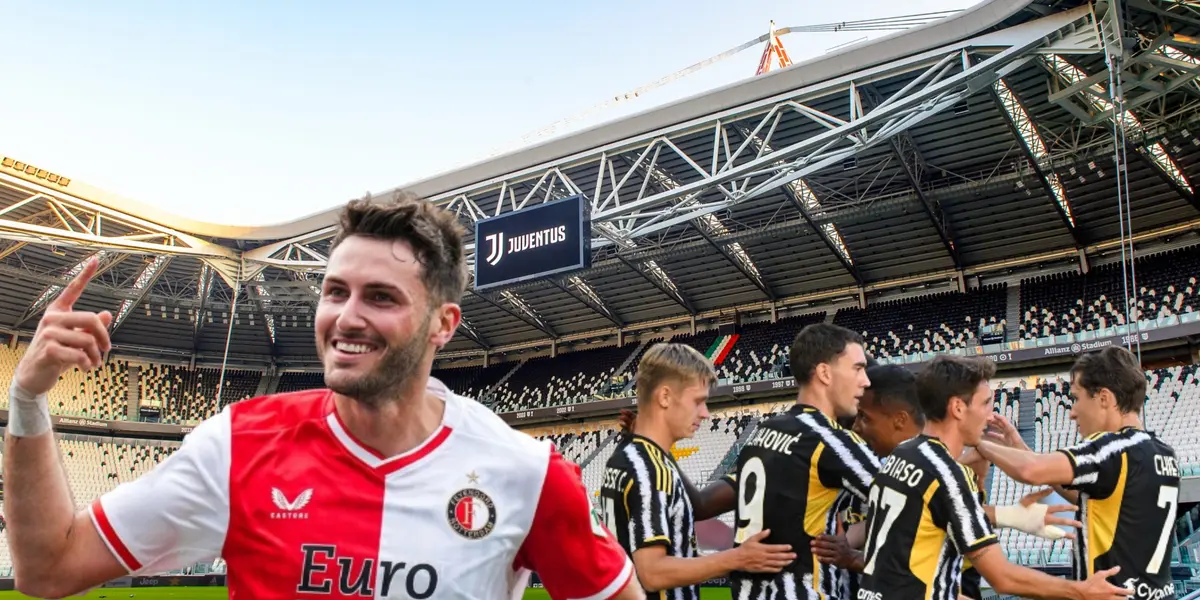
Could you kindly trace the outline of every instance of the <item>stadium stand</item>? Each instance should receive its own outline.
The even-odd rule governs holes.
[[[1005,325],[1006,286],[999,285],[963,292],[946,292],[906,299],[886,301],[863,308],[852,307],[838,310],[833,323],[846,327],[863,335],[869,353],[878,357],[891,357],[919,353],[940,352],[965,347],[975,338],[983,325]]]
[[[777,322],[758,322],[744,325],[724,360],[717,364],[718,379],[726,383],[740,383],[790,375],[788,357],[791,344],[798,332],[806,325],[823,321],[826,315],[821,313],[780,318]]]
[[[628,345],[620,347],[612,346],[565,353],[555,357],[540,357],[531,359],[523,364],[506,380],[495,387],[491,394],[494,398],[496,412],[510,412],[545,406],[557,406],[586,401],[603,391],[602,387],[616,373],[616,369],[628,359],[637,346]]]
[[[614,391],[630,392],[638,358],[651,343],[668,338],[660,336],[644,341],[492,365],[438,369],[433,374],[456,391],[472,397],[494,400],[493,409],[502,412],[588,401]],[[1006,289],[1001,285],[965,293],[942,293],[836,312],[833,320],[867,333],[871,350],[885,357],[959,349],[971,343],[980,324],[1004,323]],[[741,325],[738,335],[722,334],[718,329],[670,336],[721,362],[718,371],[724,383],[746,382],[787,376],[787,352],[792,339],[802,326],[827,319],[821,312]],[[81,507],[109,489],[148,470],[171,453],[177,445],[166,442],[60,434],[67,473]],[[996,381],[995,410],[1009,417],[1033,448],[1043,452],[1074,443],[1078,436],[1070,417],[1070,384],[1061,373]],[[1200,476],[1200,440],[1193,424],[1200,422],[1200,367],[1189,365],[1146,371],[1149,384],[1145,423],[1176,448],[1185,477]],[[787,409],[790,398],[751,405],[717,409],[695,436],[671,449],[681,467],[699,486],[723,473],[742,438],[762,418]],[[220,369],[141,362],[137,391],[142,403],[161,405],[165,423],[193,423],[216,413]],[[115,357],[95,373],[69,372],[51,397],[55,415],[126,420],[131,362]],[[618,423],[608,420],[527,428],[528,434],[552,441],[569,460],[582,464],[585,486],[595,495]],[[1189,251],[1165,255],[1158,267],[1143,266],[1141,302],[1157,317],[1190,312],[1195,255]],[[1111,288],[1113,274],[1097,267],[1090,276],[1053,276],[1023,285],[1021,301],[1047,308],[1045,314],[1062,314],[1052,307],[1083,300],[1109,302],[1103,290],[1087,282],[1105,281]],[[1064,564],[1070,560],[1070,541],[1053,542],[1006,530],[1000,535],[1011,560],[1034,566]],[[1200,511],[1197,507],[1179,516],[1177,559],[1200,559]],[[225,373],[222,405],[256,394],[263,372],[229,369]],[[990,498],[997,503],[1013,503],[1031,490],[993,469],[988,484]],[[281,392],[322,387],[324,378],[316,372],[281,372],[276,389]],[[0,348],[0,384],[8,384],[25,346]],[[1110,316],[1073,320],[1075,332],[1111,325]],[[6,545],[0,539],[0,577],[12,571]],[[731,526],[731,514],[721,518]]]
[[[1023,320],[1019,328],[1020,336],[1027,339],[1096,330],[1127,323],[1122,299],[1124,292],[1124,280],[1119,264],[1099,266],[1088,274],[1070,273],[1043,276],[1022,281],[1020,297]],[[1138,290],[1132,316],[1136,319],[1158,319],[1195,311],[1198,305],[1196,276],[1200,271],[1200,249],[1193,247],[1140,258],[1135,261]]]
[[[324,387],[324,378],[322,373],[318,372],[306,372],[292,371],[282,373],[279,382],[277,389],[277,393],[283,393],[299,391],[310,389],[316,389]]]
[[[262,376],[261,371],[225,370],[224,388],[221,392],[221,406],[217,404],[218,390],[221,386],[220,369],[200,368],[192,369],[177,365],[150,364],[142,370],[139,380],[140,397],[144,403],[161,407],[163,411],[162,422],[192,424],[214,415],[225,405],[251,397],[255,394]]]

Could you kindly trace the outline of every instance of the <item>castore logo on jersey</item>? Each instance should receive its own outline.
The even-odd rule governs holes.
[[[272,500],[274,504],[281,512],[272,512],[270,516],[273,519],[287,520],[304,519],[308,519],[308,513],[299,511],[305,507],[311,500],[314,492],[311,488],[303,491],[298,495],[294,501],[289,501],[283,492],[277,488],[271,488]]]

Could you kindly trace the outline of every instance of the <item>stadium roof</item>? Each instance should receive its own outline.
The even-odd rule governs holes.
[[[1114,247],[1119,234],[1113,115],[1125,126],[1131,227],[1146,240],[1181,236],[1200,225],[1200,210],[1191,181],[1200,176],[1200,139],[1188,130],[1200,116],[1200,14],[1187,2],[1129,0],[1123,71],[1125,111],[1112,109],[1104,47],[1116,48],[1114,15],[1077,2],[993,0],[946,19],[819,57],[742,82],[404,187],[456,212],[465,223],[580,192],[592,200],[593,267],[486,293],[472,290],[463,301],[466,325],[445,352],[452,357],[584,339],[746,307],[781,308],[892,287],[1065,260]],[[89,288],[80,305],[119,313],[113,340],[127,349],[145,348],[218,359],[226,353],[245,362],[270,358],[283,366],[312,363],[311,317],[336,210],[267,227],[234,227],[190,220],[105,193],[48,170],[9,158],[0,163],[0,327],[30,331],[46,302],[85,257],[102,252],[104,274]]]

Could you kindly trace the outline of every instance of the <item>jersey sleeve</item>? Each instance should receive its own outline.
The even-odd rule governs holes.
[[[132,574],[156,574],[215,559],[222,552],[229,521],[229,483],[231,444],[231,419],[227,409],[197,426],[183,441],[181,448],[142,477],[123,484],[94,501],[89,509],[94,526],[119,562]]]
[[[637,443],[624,447],[630,470],[629,475],[631,483],[624,493],[624,501],[628,510],[631,532],[629,540],[632,551],[655,545],[671,545],[667,506],[674,480],[673,476],[661,459]]]
[[[973,472],[968,468],[956,463],[944,461],[939,457],[931,460],[938,473],[939,486],[930,499],[930,511],[936,522],[944,522],[946,530],[961,555],[970,553],[999,542],[979,501],[979,494]]]
[[[549,465],[531,527],[518,553],[517,566],[536,572],[551,598],[599,600],[610,598],[623,589],[633,576],[633,564],[629,557],[595,515],[581,480],[579,467],[564,458],[555,450],[551,450]]]
[[[1058,450],[1067,456],[1072,466],[1073,480],[1064,487],[1083,492],[1094,498],[1101,499],[1108,497],[1114,490],[1120,475],[1123,439],[1119,436],[1104,432],[1093,436],[1075,446]]]
[[[825,447],[818,460],[818,468],[822,481],[830,487],[843,489],[859,499],[865,501],[873,480],[879,469],[879,462],[861,437],[846,430],[822,427],[816,430],[822,436]]]

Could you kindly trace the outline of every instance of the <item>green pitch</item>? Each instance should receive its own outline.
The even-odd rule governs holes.
[[[176,587],[174,588],[107,588],[94,590],[83,597],[89,600],[99,599],[114,600],[126,599],[145,600],[227,600],[228,596],[225,588],[205,587]],[[722,588],[702,588],[702,600],[727,600],[731,598],[729,590]],[[548,600],[549,596],[543,589],[528,589],[524,595],[524,600]],[[0,592],[0,600],[24,599],[29,597],[15,592]]]

